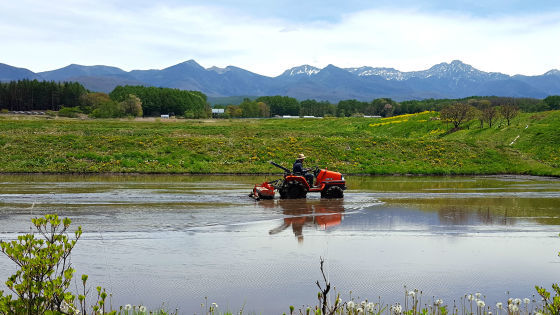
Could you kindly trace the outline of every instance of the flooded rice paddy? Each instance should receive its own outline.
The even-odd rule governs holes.
[[[546,178],[502,176],[490,177],[349,177],[344,200],[321,200],[318,195],[310,194],[306,200],[272,200],[256,202],[247,197],[252,185],[263,181],[267,176],[154,176],[0,175],[0,239],[9,240],[29,231],[32,217],[54,212],[73,219],[73,226],[81,225],[84,233],[73,254],[72,261],[78,275],[88,273],[91,286],[103,285],[113,294],[112,305],[141,304],[155,308],[162,305],[171,310],[178,308],[181,314],[200,313],[200,304],[207,301],[219,303],[221,311],[245,311],[268,314],[287,312],[289,305],[299,306],[315,303],[318,291],[314,281],[320,280],[319,259],[325,257],[327,276],[345,301],[353,297],[394,303],[404,301],[403,286],[422,290],[425,301],[431,301],[433,295],[449,304],[468,293],[483,292],[487,305],[513,297],[533,297],[535,285],[548,286],[560,280],[560,259],[556,256],[560,247],[560,180]],[[0,290],[5,289],[3,282],[15,270],[12,261],[0,255]]]

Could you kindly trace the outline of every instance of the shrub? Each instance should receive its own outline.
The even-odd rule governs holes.
[[[82,233],[81,226],[74,232],[75,238],[70,241],[67,232],[71,222],[68,218],[62,220],[56,215],[47,215],[43,218],[35,218],[31,221],[42,237],[38,237],[34,234],[19,235],[17,240],[9,242],[0,241],[1,251],[19,266],[19,270],[6,281],[6,285],[18,298],[13,301],[11,296],[4,296],[0,290],[0,313],[9,314],[42,314],[48,311],[60,311],[66,305],[72,305],[75,296],[68,291],[75,270],[71,268],[70,259],[71,252]]]
[[[82,113],[82,111],[78,108],[80,107],[62,107],[59,111],[57,116],[75,118],[79,116],[77,115]]]
[[[125,113],[121,105],[111,100],[111,101],[106,102],[99,104],[97,108],[93,110],[91,114],[89,115],[95,118],[113,118],[122,117],[126,114]]]

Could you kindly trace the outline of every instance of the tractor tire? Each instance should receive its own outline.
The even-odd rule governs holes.
[[[283,189],[280,190],[280,197],[283,199],[295,199],[306,198],[307,190],[305,186],[301,183],[296,181],[290,181],[284,185]]]
[[[341,187],[337,186],[332,186],[325,188],[321,193],[321,198],[333,199],[336,198],[343,198],[344,195],[343,190]]]

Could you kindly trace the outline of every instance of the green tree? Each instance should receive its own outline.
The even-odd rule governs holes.
[[[321,101],[319,102],[315,100],[309,99],[301,102],[301,110],[300,114],[303,116],[311,116],[322,117],[326,115],[336,115],[336,107],[332,104],[327,101]]]
[[[131,93],[141,99],[143,116],[158,116],[161,114],[183,114],[187,117],[192,118],[207,118],[210,114],[211,110],[204,94],[196,91],[188,91],[176,89],[138,86],[125,86],[118,86],[109,94],[112,100],[119,102],[123,102]]]
[[[119,104],[122,109],[125,115],[137,117],[141,117],[143,115],[142,108],[142,102],[136,95],[130,94]]]
[[[113,102],[108,94],[99,92],[92,92],[84,94],[80,97],[80,108],[83,112],[88,114],[100,106],[101,104],[106,103]]]
[[[551,95],[553,96],[549,96],[544,99],[543,102],[547,104],[549,108],[553,110],[557,110],[560,109],[560,95]]]
[[[243,113],[242,109],[237,105],[228,105],[225,110],[225,115],[229,118],[237,118],[242,117]]]
[[[292,97],[276,95],[277,96],[266,96],[260,97],[255,100],[257,102],[262,102],[266,104],[270,107],[270,113],[272,116],[277,115],[289,115],[296,116],[300,115],[301,106],[298,100]]]

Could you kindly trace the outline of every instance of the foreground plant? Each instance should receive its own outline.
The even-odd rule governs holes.
[[[18,265],[19,269],[4,283],[18,298],[12,301],[12,295],[4,296],[0,290],[0,313],[5,314],[23,313],[32,314],[43,314],[47,311],[63,312],[64,306],[69,305],[73,307],[74,295],[68,291],[75,270],[71,267],[70,258],[71,252],[82,233],[81,226],[74,233],[74,239],[70,239],[67,232],[71,222],[68,218],[62,220],[56,215],[47,215],[43,218],[33,218],[32,222],[38,234],[33,233],[19,236],[17,240],[8,242],[0,241],[1,251],[9,258]]]
[[[106,302],[108,295],[105,289],[101,287],[96,287],[97,294],[96,303],[90,306],[87,302],[88,291],[87,286],[88,275],[82,275],[82,291],[76,302],[76,296],[68,290],[75,272],[71,265],[70,254],[82,234],[82,230],[80,226],[73,232],[74,238],[70,239],[68,230],[72,221],[67,218],[61,219],[55,214],[49,214],[42,218],[33,218],[32,223],[37,232],[18,236],[17,240],[9,241],[0,240],[1,251],[18,266],[18,270],[4,283],[16,296],[6,295],[0,290],[0,315],[25,314],[93,314],[134,315],[155,314],[160,315],[177,314],[177,311],[169,313],[164,310],[149,311],[145,306],[129,306],[121,307],[118,311],[108,310]]]

